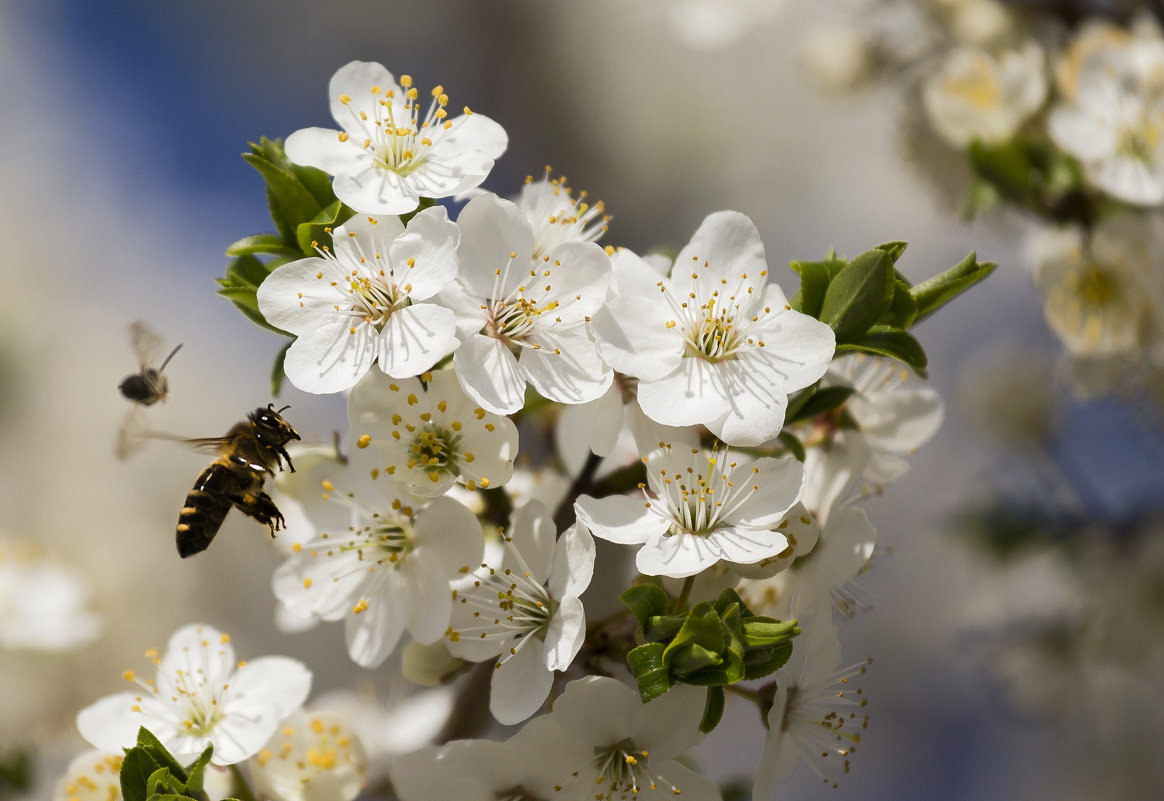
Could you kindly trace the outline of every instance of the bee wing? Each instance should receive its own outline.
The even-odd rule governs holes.
[[[164,339],[142,320],[135,320],[130,325],[130,342],[141,367],[144,368],[148,365],[157,361],[161,354],[164,346]]]
[[[143,448],[151,437],[143,406],[134,404],[127,413],[117,433],[115,444],[115,455],[120,461],[125,461]]]
[[[169,439],[179,442],[189,449],[194,451],[211,455],[217,455],[220,451],[231,439],[227,437],[195,438],[182,438],[169,435],[156,435],[160,438]]]

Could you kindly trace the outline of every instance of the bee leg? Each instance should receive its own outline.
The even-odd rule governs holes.
[[[288,467],[290,472],[294,474],[295,469],[292,463],[290,456],[283,446],[278,447],[278,452],[282,459],[286,461]]]
[[[267,493],[261,491],[257,492],[247,493],[234,501],[235,507],[244,514],[269,527],[272,538],[275,533],[285,527],[285,519],[273,501]]]

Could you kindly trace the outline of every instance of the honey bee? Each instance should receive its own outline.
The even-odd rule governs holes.
[[[284,445],[301,437],[281,415],[287,407],[276,410],[269,404],[249,413],[246,420],[235,424],[223,437],[183,440],[188,446],[217,453],[217,458],[201,474],[187,496],[176,527],[176,541],[179,554],[184,558],[205,550],[216,535],[232,505],[244,514],[268,526],[272,536],[285,525],[284,518],[270,497],[262,488],[267,476],[275,477],[275,467],[282,471],[284,460],[291,473],[295,470]]]
[[[163,372],[170,361],[183,345],[178,343],[157,369],[149,365],[160,355],[163,344],[162,338],[140,319],[130,324],[130,338],[132,347],[139,361],[139,372],[128,376],[119,384],[119,389],[124,397],[141,405],[150,406],[159,401],[164,401],[168,393],[168,382]]]

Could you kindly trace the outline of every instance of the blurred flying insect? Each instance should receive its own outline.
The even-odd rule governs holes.
[[[176,527],[176,541],[179,554],[184,558],[205,550],[218,532],[232,506],[244,514],[268,526],[272,537],[284,526],[284,518],[270,497],[262,488],[267,476],[274,477],[276,466],[281,472],[284,460],[290,472],[295,472],[285,444],[300,439],[300,434],[280,415],[287,407],[276,410],[269,404],[251,412],[245,421],[237,423],[222,437],[181,440],[196,450],[213,452],[218,457],[200,475],[187,496]]]
[[[168,393],[168,382],[163,372],[170,361],[183,345],[179,343],[157,368],[150,366],[160,355],[163,349],[163,339],[144,322],[139,319],[130,324],[130,341],[139,363],[139,372],[128,376],[120,383],[119,389],[124,397],[141,405],[150,406],[159,401],[164,401]]]
[[[119,390],[124,397],[134,402],[119,429],[114,451],[118,459],[124,460],[140,450],[151,436],[143,408],[167,399],[168,383],[163,371],[182,345],[177,345],[157,368],[150,365],[156,363],[163,350],[163,339],[144,322],[138,319],[130,325],[130,341],[139,363],[139,372],[127,376],[119,385]]]

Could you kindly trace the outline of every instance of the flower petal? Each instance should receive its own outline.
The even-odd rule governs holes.
[[[552,566],[546,584],[552,596],[560,600],[581,595],[591,582],[596,551],[592,535],[583,522],[577,522],[561,535],[554,550]]]
[[[460,344],[454,355],[454,369],[464,391],[485,409],[498,414],[511,414],[524,406],[526,380],[518,368],[517,360],[502,341],[477,333]]]
[[[518,649],[516,654],[511,655],[493,671],[490,688],[490,710],[496,720],[504,725],[512,725],[522,722],[538,711],[548,696],[553,683],[554,672],[545,667],[544,643],[534,635]]]
[[[549,671],[563,671],[567,670],[583,644],[585,640],[586,619],[583,604],[576,596],[570,596],[563,599],[557,611],[551,620],[546,634],[544,656],[544,667]]]
[[[645,542],[666,532],[670,525],[667,520],[651,511],[649,504],[640,498],[624,496],[610,496],[598,499],[583,494],[574,504],[577,516],[595,537],[622,544],[636,544]]]

